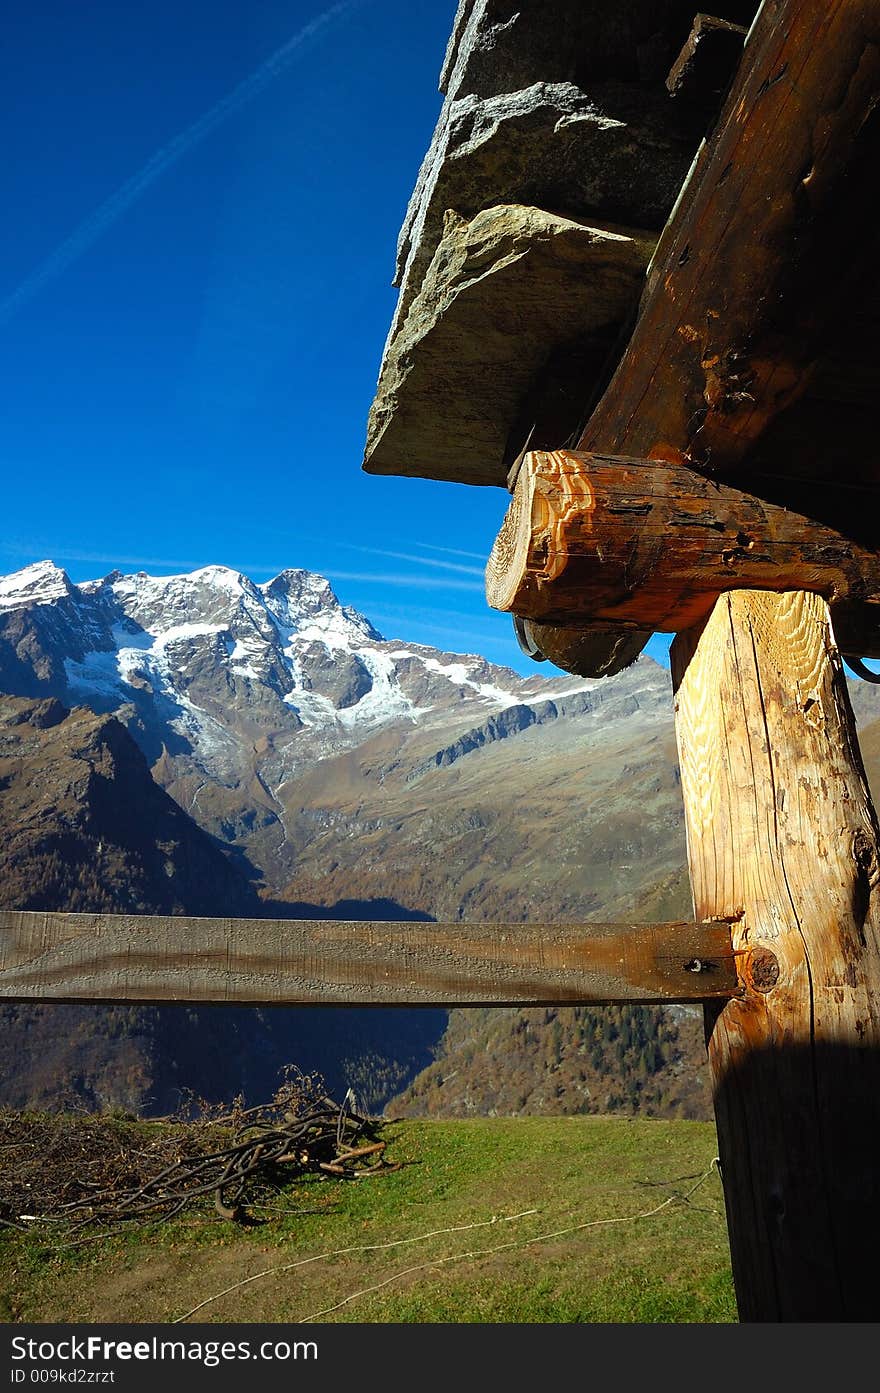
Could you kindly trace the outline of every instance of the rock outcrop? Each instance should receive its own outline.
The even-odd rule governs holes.
[[[62,907],[74,911],[248,916],[260,913],[260,902],[243,875],[213,840],[153,780],[145,758],[123,725],[112,715],[97,715],[83,706],[69,712],[59,701],[0,697],[0,905],[29,911]]]
[[[396,279],[401,292],[386,346],[369,427],[364,467],[371,473],[415,475],[474,483],[504,484],[519,409],[547,360],[571,339],[602,329],[603,346],[579,387],[583,408],[617,332],[637,302],[651,248],[678,194],[704,130],[706,111],[671,98],[664,81],[690,31],[694,6],[680,1],[602,0],[586,6],[581,0],[460,0],[441,77],[445,101],[408,206],[398,244]],[[555,260],[542,255],[553,218],[579,225],[585,245],[608,223],[616,225],[620,240],[606,242],[603,257],[572,258],[564,315],[531,316],[544,297],[555,307],[560,303]],[[465,240],[475,245],[478,231],[487,236],[487,254],[448,295],[449,265]],[[492,253],[512,215],[510,205],[517,206],[519,256],[515,264]],[[725,18],[748,19],[754,5],[726,0]],[[511,311],[521,296],[525,309],[518,321]],[[495,390],[509,372],[505,392]]]
[[[575,351],[592,336],[611,335],[637,294],[654,246],[653,236],[609,225],[588,225],[532,206],[502,205],[478,213],[470,221],[452,211],[446,212],[443,233],[421,283],[386,350],[380,385],[368,422],[369,469],[381,460],[381,471],[456,481],[466,468],[469,483],[492,484],[504,483],[503,461],[510,427],[528,390],[553,349],[570,343]]]

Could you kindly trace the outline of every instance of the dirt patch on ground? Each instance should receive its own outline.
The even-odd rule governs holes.
[[[39,1316],[27,1313],[26,1318],[47,1322],[169,1323],[205,1297],[285,1260],[282,1250],[263,1248],[255,1249],[240,1241],[200,1250],[181,1246],[181,1250],[151,1254],[142,1247],[121,1265],[117,1256],[109,1254],[104,1264],[99,1255],[90,1263],[88,1271],[47,1271]],[[228,1300],[205,1312],[204,1320],[279,1319],[270,1309],[277,1297],[270,1288],[262,1292],[255,1287],[251,1292],[246,1287],[233,1306]]]

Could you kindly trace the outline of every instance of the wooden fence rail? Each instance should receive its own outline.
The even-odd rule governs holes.
[[[236,919],[0,911],[0,1000],[86,1002],[126,1001],[290,1004],[546,1004],[635,1001],[649,1003],[725,1000],[738,994],[729,922],[614,925],[487,924]]]

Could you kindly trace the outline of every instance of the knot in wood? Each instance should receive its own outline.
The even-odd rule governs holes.
[[[854,833],[852,845],[853,856],[859,873],[867,878],[872,884],[876,882],[878,874],[877,851],[873,838],[864,830],[860,828]]]
[[[759,948],[750,954],[747,963],[748,979],[752,988],[760,992],[768,992],[778,983],[780,972],[778,960],[772,951],[766,948]]]

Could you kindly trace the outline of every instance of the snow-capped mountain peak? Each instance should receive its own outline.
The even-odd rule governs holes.
[[[304,570],[286,569],[273,579],[259,586],[265,605],[280,625],[304,637],[314,638],[336,648],[347,648],[364,641],[382,642],[382,635],[357,611],[340,603],[329,582],[323,576]]]
[[[72,585],[65,571],[49,560],[44,560],[27,566],[16,572],[0,578],[0,609],[13,609],[35,604],[48,604],[67,597],[72,593]]]
[[[0,689],[31,695],[44,690],[65,702],[120,713],[150,755],[184,756],[207,776],[231,786],[246,777],[258,749],[266,751],[260,777],[273,786],[329,754],[354,747],[373,732],[396,724],[429,725],[457,720],[475,725],[512,707],[590,692],[597,682],[541,675],[527,679],[476,656],[445,653],[423,645],[386,640],[358,610],[342,605],[325,576],[292,567],[261,585],[229,567],[214,565],[171,576],[113,573],[75,586],[61,569],[42,561],[0,581]]]
[[[668,675],[646,658],[618,677],[599,682],[539,670],[528,679],[477,656],[452,653],[402,639],[385,639],[360,612],[341,603],[326,577],[293,567],[261,585],[231,568],[215,565],[171,576],[114,573],[76,585],[52,563],[40,563],[0,580],[0,691],[23,696],[54,696],[66,704],[116,714],[139,743],[160,782],[211,834],[242,847],[279,884],[294,871],[298,850],[325,828],[337,828],[339,799],[344,790],[392,786],[419,789],[438,767],[480,764],[480,750],[515,735],[530,745],[530,730],[571,719],[603,741],[605,729],[637,712],[642,733],[668,720]],[[351,825],[361,847],[370,827],[357,816]]]

